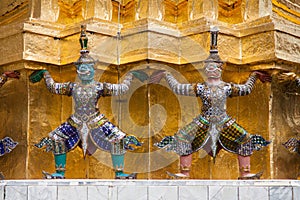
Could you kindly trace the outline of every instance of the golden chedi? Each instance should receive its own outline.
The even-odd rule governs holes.
[[[253,70],[262,70],[270,74],[276,74],[289,71],[299,74],[300,15],[299,2],[291,0],[215,0],[211,1],[203,0],[82,0],[1,0],[0,5],[0,38],[2,42],[0,64],[3,71],[20,71],[20,79],[16,81],[8,81],[1,89],[0,110],[2,114],[0,137],[8,136],[14,138],[19,144],[13,151],[0,159],[3,174],[8,179],[30,179],[42,177],[41,170],[54,171],[52,156],[34,147],[35,143],[68,118],[71,113],[74,102],[70,98],[49,94],[42,81],[34,85],[30,83],[28,77],[34,70],[47,69],[55,80],[59,82],[76,81],[76,69],[73,64],[79,56],[78,40],[81,24],[86,25],[91,56],[99,61],[96,67],[95,79],[101,82],[119,83],[128,71],[141,69],[149,75],[159,68],[167,69],[182,82],[195,83],[203,81],[203,60],[208,56],[210,46],[209,31],[211,25],[219,27],[218,49],[220,56],[225,62],[222,79],[227,82],[244,83]],[[168,179],[166,171],[176,171],[180,162],[177,156],[158,149],[153,145],[165,136],[172,135],[183,125],[191,121],[201,111],[201,103],[197,100],[173,94],[163,80],[160,84],[150,84],[133,81],[131,90],[125,96],[104,98],[99,101],[100,111],[126,133],[131,133],[141,139],[144,145],[135,152],[127,153],[125,161],[126,165],[125,172],[137,172],[140,179]],[[277,81],[264,84],[257,82],[251,95],[230,99],[227,103],[227,112],[233,117],[250,133],[256,133],[273,142],[266,148],[253,154],[251,167],[253,171],[264,170],[262,179],[296,178],[299,173],[300,155],[290,154],[282,144],[288,138],[297,136],[299,127],[299,95],[285,92]],[[109,153],[97,150],[95,155],[84,160],[80,148],[75,148],[68,156],[66,178],[115,178]],[[215,162],[204,152],[193,155],[191,178],[200,179],[235,179],[238,175],[237,157],[222,150],[217,156]],[[226,168],[227,174],[222,173]]]

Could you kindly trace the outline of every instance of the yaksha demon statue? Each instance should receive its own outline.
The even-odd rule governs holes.
[[[14,141],[10,137],[6,137],[0,140],[0,156],[2,156],[7,153],[9,153],[16,147],[18,143]],[[14,72],[9,71],[2,73],[2,75],[0,77],[0,87],[1,87],[7,82],[8,78],[12,78],[19,79],[19,72],[13,71]]]
[[[300,89],[300,77],[298,76],[293,72],[286,72],[282,73],[276,74],[275,78],[276,78],[278,83],[281,88],[282,92],[293,93],[299,93]],[[300,140],[299,135],[297,139],[297,137],[292,137],[282,144],[286,149],[293,153],[298,153],[300,156]]]
[[[146,79],[143,73],[139,71],[132,71],[127,74],[124,80],[121,84],[115,84],[98,82],[94,80],[94,75],[95,71],[94,67],[96,62],[89,54],[87,47],[88,40],[86,35],[85,26],[82,26],[80,39],[81,49],[81,56],[75,63],[77,74],[79,78],[80,82],[75,82],[57,83],[53,80],[48,71],[45,70],[37,71],[30,75],[31,82],[37,82],[44,78],[47,87],[50,92],[56,94],[72,96],[75,103],[74,109],[75,113],[70,116],[66,121],[53,131],[49,133],[49,137],[43,138],[36,146],[40,148],[46,146],[46,151],[52,151],[54,155],[55,161],[56,172],[52,174],[44,172],[46,178],[64,178],[66,166],[66,153],[72,150],[79,144],[82,149],[84,157],[88,154],[91,155],[95,152],[97,148],[111,152],[112,161],[115,173],[117,179],[136,178],[136,174],[126,174],[123,172],[124,166],[124,155],[127,149],[133,150],[135,146],[140,146],[141,144],[135,136],[127,135],[109,121],[98,109],[97,103],[100,97],[116,95],[121,95],[127,92],[134,77],[138,77],[142,81]]]
[[[269,142],[259,135],[251,135],[245,130],[232,118],[226,113],[226,101],[228,97],[242,96],[250,94],[257,79],[259,79],[263,82],[267,81],[271,81],[271,77],[265,73],[256,71],[251,73],[250,77],[245,84],[236,84],[223,82],[221,78],[223,62],[218,55],[217,44],[218,29],[215,26],[211,31],[211,42],[210,55],[205,61],[204,72],[207,77],[205,83],[185,84],[181,84],[168,72],[162,70],[154,72],[151,76],[150,83],[158,83],[164,77],[173,92],[179,95],[194,96],[201,98],[203,104],[201,114],[194,118],[193,121],[181,129],[173,136],[167,136],[155,145],[160,148],[164,148],[168,151],[173,151],[180,155],[180,173],[176,174],[169,173],[177,178],[184,177],[189,177],[189,173],[192,159],[192,154],[200,149],[204,149],[214,160],[218,153],[222,148],[238,155],[240,175],[239,179],[259,179],[262,173],[254,174],[250,173],[250,156],[254,150],[260,150],[263,146],[267,146]]]

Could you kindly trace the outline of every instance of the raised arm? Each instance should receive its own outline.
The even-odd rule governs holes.
[[[251,93],[254,87],[256,80],[258,79],[262,82],[270,82],[271,80],[271,76],[264,72],[254,71],[256,72],[252,72],[249,77],[245,84],[231,84],[231,93],[230,97],[239,96],[243,96],[247,95]]]
[[[128,73],[125,77],[122,83],[118,84],[106,83],[103,84],[104,92],[104,96],[115,96],[125,94],[129,90],[131,83],[133,79],[133,75],[132,73]]]
[[[172,91],[176,94],[180,95],[189,96],[196,96],[195,89],[196,88],[195,84],[183,84],[179,83],[176,79],[171,73],[165,72],[165,78]]]
[[[54,81],[50,74],[47,70],[41,70],[39,71],[33,72],[30,76],[30,81],[34,83],[37,82],[38,82],[43,78],[44,78],[47,88],[51,93],[55,94],[66,95],[70,96],[72,92],[73,87],[72,83],[68,82],[64,83],[58,83]]]
[[[148,79],[148,75],[144,72],[141,70],[133,70],[126,74],[126,75],[122,83],[116,84],[109,83],[105,83],[103,84],[104,94],[103,96],[113,96],[122,95],[128,92],[129,89],[132,81],[135,77],[136,78],[140,81],[143,82]]]
[[[60,83],[55,82],[48,71],[46,71],[43,75],[47,88],[51,93],[55,94],[66,95],[70,96],[72,91],[72,84],[70,82]]]
[[[230,97],[239,96],[243,96],[247,95],[251,93],[254,87],[254,85],[257,79],[257,77],[255,73],[251,73],[251,74],[248,79],[246,83],[244,84],[231,84],[231,87],[232,91]]]

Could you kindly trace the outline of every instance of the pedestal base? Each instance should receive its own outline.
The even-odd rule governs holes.
[[[94,200],[98,199],[105,200],[129,200],[133,199],[150,200],[164,199],[167,200],[208,200],[212,199],[216,200],[233,199],[260,199],[269,200],[273,199],[300,200],[300,180],[208,180],[107,180],[99,179],[95,180],[87,179],[76,179],[44,180],[40,180],[8,180],[0,181],[0,199],[9,200],[50,200],[66,199],[79,200]]]

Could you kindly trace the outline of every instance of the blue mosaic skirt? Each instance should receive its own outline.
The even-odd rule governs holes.
[[[18,142],[16,142],[12,139],[10,137],[6,137],[1,140],[0,141],[0,156],[2,156],[7,153],[9,153],[17,146]]]

